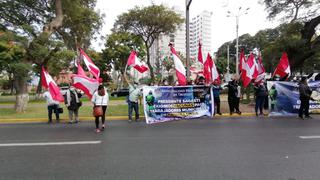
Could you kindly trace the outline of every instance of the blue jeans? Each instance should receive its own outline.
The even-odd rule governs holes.
[[[129,120],[132,120],[132,112],[133,108],[135,112],[135,119],[138,120],[139,118],[139,109],[138,102],[133,102],[129,101],[128,104],[128,110]]]
[[[49,105],[47,106],[48,112],[48,121],[51,122],[52,122],[52,113],[54,112],[56,116],[56,120],[59,121],[59,113],[58,111],[59,105],[55,104],[51,105]]]

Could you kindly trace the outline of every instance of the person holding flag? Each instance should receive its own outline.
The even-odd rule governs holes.
[[[47,103],[48,117],[48,122],[49,124],[52,123],[52,115],[54,111],[56,118],[56,122],[59,123],[59,110],[58,112],[59,106],[59,101],[54,100],[51,95],[49,91],[50,90],[46,90],[43,94],[42,96],[43,96]]]

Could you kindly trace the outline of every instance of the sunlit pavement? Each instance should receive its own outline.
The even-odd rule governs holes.
[[[94,131],[94,122],[82,122],[78,124],[47,124],[41,123],[0,125],[0,179],[10,180],[15,179],[83,179],[142,180],[146,179],[151,180],[183,179],[198,180],[221,179],[234,180],[255,179],[263,180],[278,179],[293,180],[320,179],[320,116],[313,116],[313,119],[301,120],[295,117],[276,118],[262,117],[239,117],[222,117],[214,119],[202,119],[170,122],[153,125],[148,125],[143,122],[134,122],[130,124],[125,121],[110,121],[105,131],[96,135]]]

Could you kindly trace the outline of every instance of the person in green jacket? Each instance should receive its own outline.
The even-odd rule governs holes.
[[[271,111],[275,111],[274,110],[277,100],[276,101],[278,93],[276,89],[275,85],[273,85],[270,90],[269,93],[270,98],[271,102]]]
[[[155,96],[154,98],[153,94],[151,90],[146,97],[146,101],[148,108],[148,112],[151,117],[153,114],[154,108],[155,110],[154,106]]]

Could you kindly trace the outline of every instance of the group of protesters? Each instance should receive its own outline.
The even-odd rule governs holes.
[[[271,111],[275,108],[277,95],[277,91],[274,84],[268,92],[268,90],[264,81],[263,80],[254,84],[255,100],[255,112],[256,116],[264,115],[263,111],[264,107],[270,97]],[[92,95],[91,102],[93,103],[93,107],[101,107],[102,111],[101,115],[95,117],[95,131],[98,133],[106,128],[105,118],[107,107],[109,100],[109,95],[106,89],[103,85],[99,85],[98,90]],[[71,124],[79,122],[79,108],[81,107],[82,103],[80,99],[82,95],[77,89],[72,86],[71,85],[64,95],[65,104],[68,110],[69,122]],[[138,82],[133,81],[132,83],[125,75],[124,77],[129,86],[129,95],[127,100],[128,104],[128,122],[131,123],[133,115],[131,111],[135,110],[135,121],[139,122],[139,97],[141,97],[142,93]],[[239,81],[235,77],[224,86],[224,87],[228,88],[228,103],[230,116],[234,113],[241,115],[241,112],[239,106],[241,95],[241,87]],[[301,103],[299,111],[299,117],[303,119],[306,118],[311,118],[309,114],[309,102],[311,98],[311,90],[307,83],[307,79],[302,76],[299,86],[299,91]],[[59,103],[53,99],[47,90],[43,95],[47,102],[48,116],[48,123],[52,123],[52,114],[55,113],[57,123],[59,123],[59,114],[62,108],[59,107]],[[220,93],[222,89],[221,84],[217,79],[212,84],[212,91],[214,99],[215,114],[222,115],[220,108]],[[196,79],[196,82],[189,84],[201,85],[205,85],[205,78],[201,76]],[[168,85],[168,81],[164,80],[162,85]],[[99,122],[101,118],[101,127],[100,129]]]

